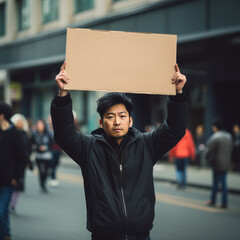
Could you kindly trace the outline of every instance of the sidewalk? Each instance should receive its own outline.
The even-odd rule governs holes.
[[[198,169],[197,167],[189,165],[187,169],[187,178],[188,186],[199,188],[207,189],[211,189],[212,177],[212,172],[210,168],[204,168]],[[157,181],[167,182],[175,184],[176,180],[175,171],[175,165],[171,163],[165,162],[160,162],[162,163],[157,163],[154,167],[154,173],[153,171],[154,180]],[[227,180],[228,182],[228,187],[229,193],[236,194],[240,194],[240,173],[228,172]],[[64,153],[61,157],[61,164],[63,164],[69,167],[78,167],[78,165],[66,155]]]
[[[211,169],[206,167],[199,169],[195,166],[193,166],[189,165],[187,169],[187,180],[188,186],[207,189],[211,189],[212,177],[212,171]],[[155,181],[163,181],[172,183],[176,184],[175,166],[174,164],[168,163],[162,162],[164,163],[159,163],[154,166],[154,177]],[[240,174],[238,173],[230,172],[229,170],[227,177],[228,185],[228,189],[229,193],[238,194],[240,194]]]

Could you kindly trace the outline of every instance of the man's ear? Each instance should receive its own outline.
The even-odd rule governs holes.
[[[133,125],[133,119],[130,115],[129,120],[129,127],[132,127]]]
[[[103,122],[101,118],[99,120],[100,127],[103,128]]]

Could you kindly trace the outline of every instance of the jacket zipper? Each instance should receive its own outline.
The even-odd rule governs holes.
[[[126,235],[125,233],[126,240],[128,240],[127,231],[128,231],[128,227],[127,223],[128,219],[127,212],[126,204],[124,194],[122,183],[121,181],[121,188],[122,198],[124,210],[126,221]],[[129,142],[125,147],[122,153],[120,161],[120,170],[121,178],[122,180],[123,172],[122,157],[126,149],[134,140],[133,140]]]
[[[119,159],[114,150],[111,146],[110,144],[109,144],[105,141],[101,139],[98,140],[102,141],[109,146],[112,151],[116,157],[116,159],[118,159],[120,164],[119,165],[121,180],[122,180],[123,170],[122,162],[122,158],[123,154],[125,151],[125,149],[136,139],[134,139],[127,144],[124,149],[122,153],[121,159]],[[124,240],[128,240],[127,231],[127,211],[125,199],[124,194],[122,183],[122,181],[121,182],[121,189],[120,187],[122,197],[124,212],[126,223],[126,233],[125,235],[126,239]]]
[[[125,200],[123,189],[122,184],[122,182],[121,183],[121,192],[123,204],[124,212],[126,220],[126,236],[125,234],[126,240],[128,240],[127,233],[127,212]],[[122,180],[122,174],[123,170],[121,162],[120,164],[120,168],[121,180]]]

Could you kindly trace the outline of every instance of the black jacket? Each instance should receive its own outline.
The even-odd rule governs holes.
[[[26,162],[27,156],[25,150],[23,138],[20,132],[11,124],[9,129],[8,127],[8,129],[4,131],[0,130],[0,186],[11,186],[11,182],[13,178],[14,179],[18,182],[22,176],[22,172]]]
[[[127,239],[139,239],[135,236],[143,236],[150,231],[154,217],[154,213],[155,197],[153,179],[153,166],[161,156],[173,147],[184,136],[186,127],[187,106],[186,102],[179,103],[171,101],[168,104],[168,117],[164,124],[154,131],[150,133],[142,133],[134,128],[130,128],[128,134],[128,141],[120,159],[106,139],[104,131],[100,129],[93,131],[91,135],[83,135],[75,130],[72,113],[72,104],[69,93],[67,96],[61,98],[56,96],[51,105],[51,112],[53,123],[55,139],[65,152],[81,167],[84,180],[84,184],[87,208],[87,228],[95,235],[111,239]]]

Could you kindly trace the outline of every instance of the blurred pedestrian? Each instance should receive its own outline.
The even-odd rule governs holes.
[[[228,204],[228,197],[227,178],[227,174],[231,164],[231,159],[233,143],[231,134],[223,130],[223,124],[222,120],[215,120],[212,125],[213,134],[207,142],[206,152],[205,152],[207,160],[212,169],[212,189],[210,199],[206,204],[210,206],[215,206],[216,202],[216,197],[217,195],[219,182],[221,182],[222,188],[222,193],[221,208],[227,208]]]
[[[232,157],[233,169],[234,171],[239,173],[240,171],[240,128],[239,124],[234,124],[233,127],[232,132],[233,130],[233,153]]]
[[[196,166],[199,168],[201,168],[204,164],[205,166],[203,154],[206,146],[206,139],[204,130],[204,126],[202,124],[198,124],[195,131],[195,138],[196,156]]]
[[[10,226],[9,212],[8,209],[14,189],[19,184],[22,172],[22,169],[26,161],[27,156],[24,147],[24,142],[21,134],[14,126],[10,121],[12,114],[12,110],[10,106],[4,102],[0,102],[0,240],[5,240],[6,237],[10,238],[9,234]]]
[[[36,124],[36,128],[37,129],[32,132],[32,144],[36,153],[36,162],[38,167],[39,175],[39,181],[41,190],[43,193],[47,193],[47,190],[46,183],[50,168],[50,162],[52,158],[51,146],[53,141],[51,135],[48,131],[46,125],[44,121],[40,119],[41,120],[38,120]]]
[[[19,131],[21,133],[23,140],[24,146],[24,150],[26,153],[27,158],[26,161],[21,170],[21,174],[19,182],[20,183],[16,186],[12,195],[11,202],[9,208],[10,212],[13,214],[17,213],[16,212],[16,207],[20,193],[20,192],[24,191],[25,187],[24,184],[25,168],[27,167],[32,170],[33,168],[32,162],[30,160],[31,147],[30,138],[30,131],[27,120],[26,119],[24,116],[24,115],[17,113],[18,114],[15,114],[11,117],[11,121]]]
[[[61,149],[59,145],[54,141],[54,135],[53,131],[52,122],[51,116],[49,116],[48,121],[48,130],[51,135],[51,136],[53,140],[51,147],[52,154],[52,158],[50,163],[51,167],[51,175],[50,186],[55,187],[59,185],[59,183],[57,179],[57,174],[56,174],[58,166],[59,166],[59,162],[61,153]]]
[[[169,157],[169,161],[171,162],[175,162],[176,170],[176,177],[177,187],[180,188],[185,188],[187,184],[187,168],[189,161],[194,161],[195,159],[195,146],[193,138],[191,132],[187,129],[186,128],[186,133],[184,136],[178,143],[175,147],[170,150],[168,155]]]
[[[153,177],[153,166],[160,157],[177,143],[184,136],[186,126],[187,104],[185,95],[182,93],[182,89],[186,82],[186,77],[180,71],[176,64],[176,72],[170,81],[175,85],[177,95],[168,97],[168,116],[165,122],[158,128],[151,132],[142,133],[132,127],[133,123],[133,119],[131,113],[133,105],[131,99],[122,93],[108,93],[102,97],[97,101],[98,105],[97,110],[100,116],[99,122],[100,127],[89,135],[76,131],[72,111],[72,102],[69,91],[65,90],[64,85],[68,83],[69,77],[65,69],[66,63],[64,63],[55,79],[59,88],[59,92],[52,101],[51,108],[55,139],[66,153],[81,167],[84,182],[87,210],[87,228],[92,234],[92,240],[113,239],[127,239],[150,240],[150,233],[154,216],[155,197]]]

